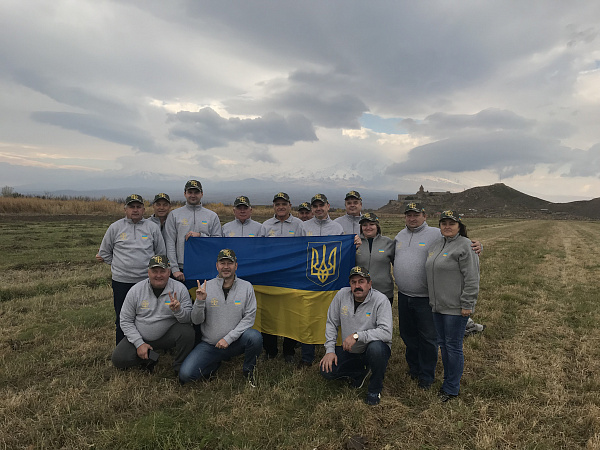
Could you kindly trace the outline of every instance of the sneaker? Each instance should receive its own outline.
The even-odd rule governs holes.
[[[364,375],[358,378],[351,378],[350,381],[350,386],[356,389],[358,389],[362,388],[366,380],[371,373],[371,369],[367,369],[364,374]]]
[[[254,388],[256,388],[256,381],[255,379],[253,369],[252,371],[248,371],[244,370],[243,373],[244,378],[247,380],[249,387]]]
[[[367,405],[374,406],[378,405],[380,402],[380,397],[381,397],[379,393],[368,393],[365,398],[365,400],[364,400]]]
[[[313,363],[308,361],[301,360],[298,364],[297,367],[297,369],[302,369],[306,368],[311,367]]]
[[[294,356],[292,355],[285,355],[284,358],[285,363],[287,363],[292,364],[294,361]]]
[[[439,397],[441,402],[448,402],[448,401],[457,397],[459,396],[457,395],[449,394],[444,391],[444,390],[440,388],[440,392],[439,390],[438,395]]]
[[[423,390],[426,391],[430,389],[432,384],[432,383],[424,381],[425,380],[419,380],[418,383],[418,387]]]

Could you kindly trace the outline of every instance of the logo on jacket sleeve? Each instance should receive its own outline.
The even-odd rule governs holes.
[[[307,278],[312,282],[320,286],[325,286],[337,280],[339,276],[339,260],[341,257],[341,242],[309,242],[307,252]]]

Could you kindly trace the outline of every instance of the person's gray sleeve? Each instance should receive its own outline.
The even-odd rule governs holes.
[[[166,246],[160,229],[157,225],[153,231],[154,255],[165,255],[167,254],[166,250]]]
[[[338,292],[332,301],[328,310],[327,317],[325,335],[325,343],[324,345],[326,353],[334,353],[337,340],[338,333],[338,329],[340,325],[340,299],[338,298],[339,292]]]
[[[220,221],[217,215],[216,214],[213,218],[211,225],[209,229],[210,237],[222,237],[222,230]]]
[[[265,237],[266,235],[266,227],[262,224],[258,234],[258,237]]]
[[[191,323],[192,305],[190,296],[188,291],[185,286],[181,286],[177,293],[178,299],[180,303],[180,309],[173,314],[180,323]]]
[[[247,293],[247,300],[242,318],[235,328],[224,336],[225,340],[229,345],[239,339],[243,332],[250,328],[254,325],[257,307],[256,297],[253,288],[250,286]]]
[[[110,225],[103,238],[99,249],[98,254],[102,258],[104,262],[110,265],[112,263],[114,243],[114,234],[113,232],[114,228]]]
[[[477,300],[479,289],[479,256],[469,248],[467,252],[466,250],[459,258],[459,267],[464,279],[464,286],[460,297],[461,308],[464,309],[473,311]]]
[[[204,323],[205,319],[206,300],[198,300],[197,298],[193,305],[191,313],[191,319],[192,323],[196,325]]]
[[[180,271],[177,260],[177,254],[176,243],[177,235],[176,222],[173,214],[171,212],[167,217],[164,228],[165,234],[165,239],[166,253],[170,263],[172,273]]]
[[[120,325],[123,332],[127,339],[131,343],[137,348],[144,343],[144,341],[135,324],[136,312],[136,302],[131,289],[126,296],[120,314]]]
[[[386,297],[385,301],[381,301],[377,307],[376,328],[360,331],[357,332],[359,337],[358,341],[367,344],[374,341],[381,341],[385,343],[391,342],[392,338],[393,323],[391,305]]]

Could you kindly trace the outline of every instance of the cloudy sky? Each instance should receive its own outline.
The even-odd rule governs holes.
[[[456,190],[503,181],[515,189],[549,200],[562,201],[600,197],[600,2],[594,1],[298,1],[218,1],[3,0],[0,4],[0,184],[15,187],[37,185],[47,191],[123,182],[127,187],[138,177],[165,180],[199,179],[225,181],[253,178],[285,183],[291,180],[312,184],[333,183],[340,187],[410,193],[423,184],[427,190]]]

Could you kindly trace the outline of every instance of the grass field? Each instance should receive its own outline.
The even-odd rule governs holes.
[[[482,241],[485,247],[481,262],[481,292],[474,320],[487,326],[484,333],[465,339],[465,371],[460,398],[442,405],[435,395],[441,379],[441,362],[433,391],[423,392],[407,377],[402,344],[395,325],[394,342],[380,407],[367,407],[363,402],[364,392],[322,380],[316,369],[299,371],[280,360],[259,362],[257,368],[258,388],[248,388],[241,378],[241,359],[225,363],[214,381],[180,387],[172,375],[166,354],[153,374],[116,371],[109,362],[114,343],[112,298],[109,267],[95,263],[94,254],[111,219],[96,217],[36,221],[26,218],[0,222],[0,448],[55,449],[109,448],[154,449],[347,449],[350,438],[358,436],[366,440],[368,449],[493,449],[600,448],[600,309],[598,305],[600,285],[600,222],[467,220],[471,236]],[[383,217],[383,234],[393,237],[402,226],[401,217]]]

